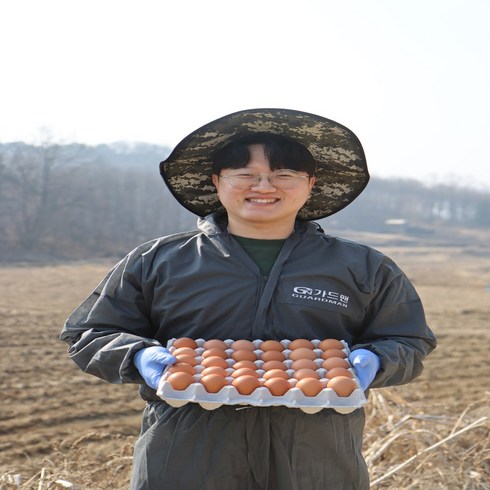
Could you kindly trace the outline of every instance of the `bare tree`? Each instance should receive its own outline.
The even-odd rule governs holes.
[[[76,197],[68,191],[72,186],[70,180],[81,164],[80,156],[83,151],[83,147],[79,145],[60,145],[47,142],[37,147],[22,144],[10,145],[8,151],[2,153],[2,182],[0,186],[0,196],[2,204],[2,222],[10,236],[13,245],[23,251],[33,251],[38,250],[51,241],[51,224],[56,221],[57,214],[63,207],[68,205]]]

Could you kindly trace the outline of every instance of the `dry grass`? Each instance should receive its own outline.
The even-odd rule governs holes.
[[[367,407],[368,421],[365,436],[365,458],[371,473],[371,485],[373,489],[430,490],[434,489],[455,490],[477,490],[490,489],[490,392],[483,400],[470,404],[458,417],[432,413],[429,406],[414,412],[413,405],[398,397],[388,390],[373,390]]]

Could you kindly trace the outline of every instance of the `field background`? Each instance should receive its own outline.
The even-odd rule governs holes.
[[[113,264],[114,260],[48,264],[2,264],[0,272],[0,488],[35,488],[126,489],[130,475],[132,447],[138,434],[142,404],[135,385],[110,385],[83,373],[68,358],[65,345],[57,340],[65,318],[90,292]],[[358,234],[351,238],[373,245],[395,259],[412,280],[423,300],[429,323],[438,337],[439,346],[427,360],[424,374],[409,386],[373,390],[368,404],[365,451],[375,489],[490,489],[490,446],[489,442],[490,382],[488,356],[490,345],[490,232],[460,230],[453,233],[455,240],[415,240],[401,236]]]

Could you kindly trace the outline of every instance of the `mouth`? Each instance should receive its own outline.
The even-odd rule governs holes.
[[[279,201],[279,199],[275,198],[247,198],[246,201],[251,203],[253,204],[264,205],[273,204]]]

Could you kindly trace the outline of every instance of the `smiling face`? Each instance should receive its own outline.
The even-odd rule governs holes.
[[[250,144],[249,148],[250,158],[244,168],[253,173],[265,174],[259,182],[250,188],[242,190],[232,186],[225,177],[232,172],[236,172],[235,168],[223,168],[219,175],[213,174],[212,179],[217,191],[219,199],[227,211],[228,217],[228,227],[230,232],[243,237],[269,239],[285,238],[293,231],[295,218],[299,210],[307,200],[314,183],[314,177],[302,179],[297,187],[290,189],[280,189],[273,186],[266,177],[271,172],[270,163],[264,151],[264,144]],[[305,171],[299,174],[306,176]]]

